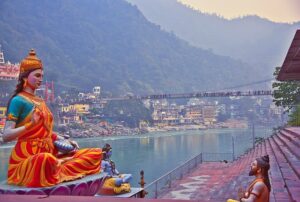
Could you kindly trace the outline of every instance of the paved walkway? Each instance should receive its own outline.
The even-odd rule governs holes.
[[[239,187],[247,188],[247,186],[254,178],[248,176],[251,162],[258,157],[268,154],[270,158],[271,169],[269,174],[272,188],[271,197],[271,201],[281,202],[296,201],[300,201],[300,128],[295,127],[293,128],[287,128],[281,131],[257,145],[251,150],[232,163],[221,163],[223,162],[205,163],[201,164],[198,168],[183,179],[176,182],[177,186],[171,188],[166,194],[161,197],[164,199],[176,199],[193,200],[216,201],[225,201],[229,198],[237,199],[237,191]]]
[[[104,197],[98,198],[100,197],[84,196],[60,196],[54,195],[47,197],[40,196],[34,195],[0,195],[0,201],[3,202],[18,202],[22,201],[27,202],[187,202],[184,200],[175,200],[167,199],[169,200],[157,199],[151,199],[131,198],[120,198]],[[191,200],[191,202],[201,202],[203,201],[195,200]]]

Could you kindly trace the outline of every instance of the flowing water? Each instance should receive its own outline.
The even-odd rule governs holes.
[[[196,155],[202,152],[213,153],[232,153],[234,147],[235,155],[237,156],[242,153],[248,148],[252,146],[252,142],[253,138],[251,129],[245,128],[247,129],[218,129],[163,132],[150,133],[142,135],[132,136],[118,136],[77,139],[78,142],[81,148],[92,147],[103,147],[105,143],[109,143],[113,149],[113,154],[111,158],[116,164],[116,166],[120,173],[129,173],[133,174],[133,185],[138,187],[138,182],[140,178],[139,172],[144,169],[146,182],[149,183]],[[0,181],[5,180],[7,175],[7,167],[9,157],[13,144],[7,144],[0,146]],[[272,134],[270,129],[263,128],[255,130],[256,136],[264,136]]]

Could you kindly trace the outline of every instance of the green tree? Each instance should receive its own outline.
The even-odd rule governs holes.
[[[115,101],[110,101],[103,111],[103,115],[104,115],[103,119],[108,120],[112,122],[123,122],[125,126],[132,127],[130,128],[135,128],[139,126],[140,119],[141,120],[145,120],[151,123],[152,123],[152,119],[151,115],[152,113],[151,109],[147,109],[142,102],[143,101],[137,100],[117,100]]]
[[[276,106],[281,106],[285,108],[287,112],[291,112],[289,121],[289,124],[295,126],[300,126],[300,96],[300,82],[298,81],[285,81],[279,82],[281,81],[277,81],[272,84],[273,92],[273,102],[274,102]],[[274,72],[273,75],[274,75],[276,79],[278,75],[280,70],[280,67],[276,67]]]
[[[281,82],[277,81],[272,84],[273,89],[274,93],[273,95],[274,99],[273,100],[276,105],[277,106],[281,106],[288,109],[288,110],[292,108],[294,106],[300,103],[300,82],[298,81],[285,81]],[[276,67],[275,71],[273,75],[277,78],[280,68],[281,67]]]
[[[289,117],[289,125],[294,126],[300,126],[300,105],[299,105],[295,107],[294,107],[293,111]]]

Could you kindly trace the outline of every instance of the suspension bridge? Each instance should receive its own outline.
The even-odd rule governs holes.
[[[150,99],[154,100],[165,99],[176,99],[193,98],[214,97],[230,97],[251,96],[269,96],[273,95],[273,91],[271,90],[255,90],[251,91],[230,91],[210,92],[206,91],[193,93],[184,93],[164,94],[160,94],[144,95],[138,96],[140,95],[129,95],[121,97],[103,98],[102,99],[107,101],[120,100],[143,100]]]

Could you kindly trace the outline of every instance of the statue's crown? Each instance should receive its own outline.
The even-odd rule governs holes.
[[[37,57],[35,51],[32,49],[31,49],[27,57],[22,60],[20,66],[20,73],[23,73],[27,71],[38,69],[43,69],[42,61]]]

